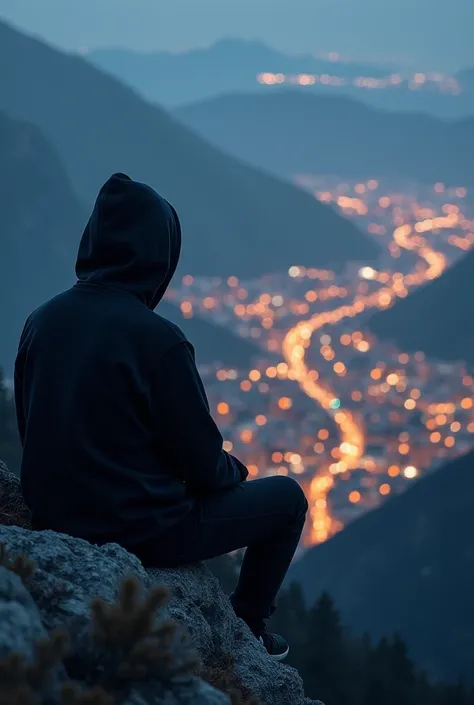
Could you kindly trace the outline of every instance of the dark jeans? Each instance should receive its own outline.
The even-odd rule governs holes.
[[[284,476],[274,476],[266,478],[243,482],[235,487],[198,500],[196,507],[186,519],[155,543],[154,548],[141,557],[147,564],[157,567],[172,567],[215,557],[247,546],[237,586],[230,598],[237,615],[245,620],[256,635],[264,628],[264,620],[275,611],[275,599],[295,553],[304,525],[308,504],[302,489],[294,479]]]

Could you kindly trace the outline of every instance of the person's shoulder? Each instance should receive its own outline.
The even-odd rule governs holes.
[[[40,305],[31,312],[26,319],[21,332],[19,343],[19,350],[29,345],[31,338],[46,327],[48,326],[49,312],[56,307],[56,302],[64,296],[65,292],[62,292]]]
[[[168,319],[164,317],[159,314],[155,313],[154,316],[156,320],[156,324],[163,334],[168,336],[170,344],[188,343],[189,342],[183,331],[180,328],[180,327]]]
[[[67,296],[69,289],[56,295],[37,307],[31,312],[26,320],[25,324],[25,328],[34,324],[40,321],[44,314],[48,313],[52,309],[53,309],[62,303]]]

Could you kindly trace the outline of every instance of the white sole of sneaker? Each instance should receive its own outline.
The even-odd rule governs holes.
[[[285,659],[288,656],[289,652],[289,646],[286,651],[284,653],[275,655],[271,654],[268,655],[273,659],[277,661],[281,661]],[[262,645],[264,645],[263,639],[260,636],[259,640]]]

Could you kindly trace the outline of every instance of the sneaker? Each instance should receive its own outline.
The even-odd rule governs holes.
[[[277,634],[264,631],[259,639],[271,657],[278,661],[285,659],[288,655],[289,651],[289,646],[284,638]]]

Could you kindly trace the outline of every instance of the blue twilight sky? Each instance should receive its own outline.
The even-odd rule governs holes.
[[[0,0],[0,16],[64,48],[119,46],[141,50],[164,49],[185,49],[208,44],[220,38],[231,36],[261,39],[281,49],[297,52],[338,51],[353,58],[376,60],[397,57],[410,61],[421,69],[454,69],[474,65],[474,43],[469,35],[474,23],[474,0]]]

